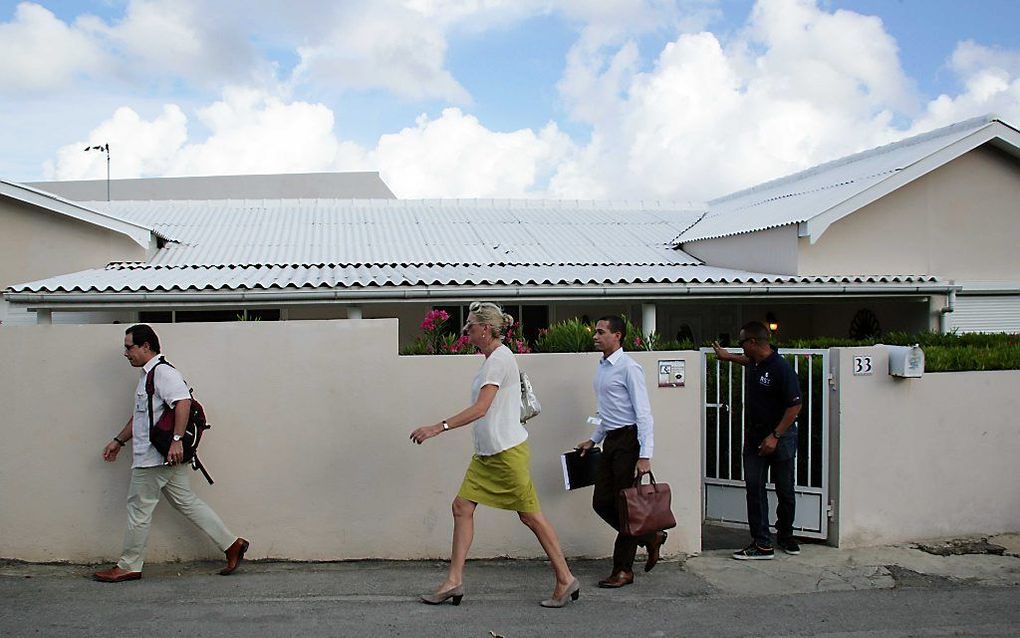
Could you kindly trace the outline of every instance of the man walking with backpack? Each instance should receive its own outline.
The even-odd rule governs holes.
[[[191,488],[182,440],[188,422],[191,405],[191,394],[181,374],[170,365],[158,365],[161,361],[159,340],[152,328],[146,325],[136,325],[127,329],[124,340],[124,355],[133,367],[142,369],[136,390],[133,417],[103,450],[103,460],[114,463],[121,448],[131,439],[133,452],[132,475],[128,495],[128,525],[121,557],[115,567],[94,573],[94,579],[104,582],[120,582],[140,579],[152,516],[162,493],[173,506],[203,531],[225,552],[227,564],[219,573],[227,576],[238,567],[249,545],[248,541],[231,533],[213,510],[195,495]],[[165,458],[149,441],[150,420],[156,424],[168,406],[174,410],[174,430],[173,441]],[[150,372],[154,382],[151,415],[146,383]]]

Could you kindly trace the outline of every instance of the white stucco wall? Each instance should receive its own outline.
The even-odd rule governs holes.
[[[470,381],[481,362],[479,357],[398,357],[396,320],[360,320],[158,325],[164,353],[185,375],[208,410],[213,425],[201,453],[217,484],[209,487],[196,472],[191,482],[234,532],[252,539],[251,558],[327,559],[448,557],[452,530],[449,508],[471,456],[471,435],[467,428],[442,435],[418,448],[407,440],[411,429],[452,415],[467,405]],[[122,358],[123,325],[53,325],[0,329],[0,405],[3,409],[0,427],[10,450],[0,468],[0,557],[30,560],[104,561],[118,556],[125,523],[124,501],[130,470],[127,448],[114,466],[101,461],[100,450],[127,420],[138,373]],[[546,514],[557,528],[567,556],[605,556],[611,553],[613,533],[590,509],[591,488],[569,493],[563,491],[559,455],[590,434],[584,419],[595,410],[591,382],[598,355],[525,355],[519,360],[534,382],[545,411],[530,424],[533,478]],[[636,353],[645,370],[656,424],[654,473],[672,486],[678,528],[671,532],[667,553],[700,551],[701,495],[699,357],[698,353]],[[513,513],[479,508],[471,557],[542,557],[539,544]],[[157,508],[148,551],[149,561],[217,557],[217,550],[165,503]],[[689,381],[684,389],[660,389],[656,387],[656,359],[686,357]]]
[[[884,347],[840,349],[838,455],[840,489],[837,506],[838,541],[840,546],[867,546],[960,535],[1020,531],[1020,420],[1016,419],[1020,411],[1020,371],[933,373],[918,379],[897,379],[888,375],[888,357]],[[864,354],[874,356],[875,372],[872,376],[852,376],[853,355]]]
[[[929,274],[958,281],[975,280],[1020,280],[1020,253],[1015,248],[1020,232],[1020,161],[988,145],[974,150],[840,220],[831,225],[813,245],[807,238],[800,238],[799,274]]]
[[[56,213],[0,196],[0,291],[9,286],[91,268],[102,268],[112,261],[145,260],[145,249],[125,235]]]
[[[798,226],[793,224],[772,229],[732,236],[684,243],[683,250],[712,266],[775,274],[798,274]]]

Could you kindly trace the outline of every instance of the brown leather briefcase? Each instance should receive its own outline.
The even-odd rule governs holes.
[[[634,487],[621,489],[618,495],[618,509],[621,521],[621,532],[627,535],[640,536],[675,527],[676,522],[671,510],[671,493],[669,485],[665,483],[656,483],[651,472],[647,472],[651,483],[642,485],[641,476],[635,479]]]

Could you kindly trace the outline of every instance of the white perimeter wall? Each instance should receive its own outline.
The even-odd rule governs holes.
[[[840,546],[878,545],[930,538],[1015,531],[1020,529],[1020,371],[967,372],[926,374],[919,379],[899,379],[888,376],[888,358],[886,348],[840,349],[839,389],[840,419],[838,431],[839,495],[837,510]],[[870,376],[852,376],[854,354],[872,355],[876,372]]]
[[[234,532],[252,540],[251,558],[328,559],[449,557],[452,527],[449,509],[473,450],[467,427],[415,446],[407,438],[414,426],[433,423],[466,407],[471,379],[481,363],[481,357],[397,357],[397,320],[163,324],[157,327],[168,359],[180,368],[208,410],[213,425],[201,453],[217,484],[211,487],[195,472],[191,482]],[[138,373],[122,358],[123,325],[5,327],[0,333],[0,425],[7,452],[0,467],[0,557],[39,561],[96,561],[116,559],[123,539],[130,456],[126,447],[115,465],[103,463],[99,452],[129,417]],[[598,355],[523,355],[519,360],[534,382],[545,411],[530,424],[533,478],[546,514],[557,528],[567,556],[605,556],[611,553],[613,533],[590,509],[591,488],[565,493],[558,455],[589,435],[584,419],[595,410],[591,384]],[[671,483],[679,527],[669,535],[668,553],[700,551],[701,495],[699,354],[687,353],[636,353],[645,370],[656,424],[655,470],[657,479]],[[471,557],[542,557],[539,544],[513,513],[480,507],[476,515],[476,537]],[[147,559],[153,561],[222,556],[193,526],[164,503],[157,508]],[[656,388],[656,360],[687,358],[687,388]]]

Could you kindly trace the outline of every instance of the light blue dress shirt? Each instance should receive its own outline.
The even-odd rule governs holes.
[[[622,347],[609,356],[600,359],[593,385],[597,401],[597,415],[601,420],[590,439],[595,443],[601,443],[609,431],[631,425],[637,425],[637,436],[640,447],[640,458],[652,458],[654,444],[653,435],[653,420],[643,370],[640,365],[624,352]]]

